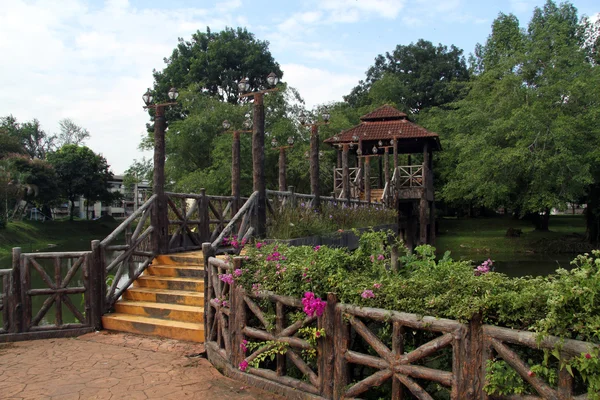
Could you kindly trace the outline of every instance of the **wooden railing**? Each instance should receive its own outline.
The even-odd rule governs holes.
[[[431,399],[439,397],[456,400],[473,399],[557,399],[587,399],[587,394],[573,392],[573,379],[564,367],[557,367],[558,382],[554,387],[532,372],[522,354],[559,349],[562,361],[592,351],[595,344],[549,336],[540,341],[534,333],[481,324],[481,318],[476,315],[469,323],[386,310],[339,303],[333,293],[328,295],[324,313],[319,317],[290,318],[302,311],[302,300],[258,290],[248,293],[241,287],[220,278],[238,269],[243,270],[243,258],[237,257],[230,261],[218,259],[205,252],[206,274],[205,278],[206,344],[209,360],[229,377],[282,394],[287,398],[348,399],[360,397],[402,399],[406,398]],[[486,360],[505,360],[538,395],[488,396],[483,389],[486,379]],[[304,327],[324,329],[324,337],[318,339],[315,348],[298,331]],[[243,367],[266,353],[273,356],[272,361],[263,362],[256,367]],[[509,348],[509,344],[523,346],[527,351],[518,352]],[[246,351],[248,340],[260,343],[250,351]],[[306,361],[307,353],[316,354],[316,359]],[[273,351],[274,347],[280,350],[276,355]]]
[[[276,211],[280,211],[287,207],[290,208],[300,207],[309,208],[309,209],[313,207],[314,195],[306,194],[299,194],[294,192],[291,186],[289,191],[277,191],[267,190],[267,198],[268,196],[267,209],[273,217]],[[322,205],[327,204],[335,207],[350,206],[354,206],[352,207],[374,205],[374,203],[352,198],[348,201],[344,199],[340,199],[333,196],[320,196],[320,201]]]
[[[254,192],[247,200],[234,216],[230,219],[227,225],[222,229],[217,237],[213,241],[211,236],[211,251],[215,253],[220,251],[221,248],[224,247],[224,238],[234,234],[240,241],[246,241],[251,237],[255,230],[253,225],[253,221],[256,211],[258,196],[258,192]],[[229,252],[238,253],[240,249],[230,249],[232,250]]]
[[[152,261],[155,255],[151,245],[152,233],[155,229],[150,223],[150,216],[153,210],[157,196],[153,196],[124,221],[108,236],[100,242],[96,241],[92,242],[92,250],[95,261],[103,266],[102,276],[98,278],[105,283],[102,290],[103,296],[100,307],[103,313],[109,311],[125,290],[139,277]],[[125,244],[114,244],[127,232],[133,229],[133,233],[125,240]]]
[[[395,169],[390,182],[385,184],[383,196],[382,200],[386,206],[390,207],[394,207],[397,197],[397,191],[399,179],[399,169]]]
[[[423,170],[423,165],[412,165],[410,166],[398,166],[397,171],[397,179],[396,184],[397,188],[414,187],[424,187]],[[396,176],[396,170],[394,174]]]

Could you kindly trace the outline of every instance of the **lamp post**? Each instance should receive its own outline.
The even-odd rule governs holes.
[[[321,115],[323,122],[308,122],[304,114],[300,115],[300,122],[302,126],[308,126],[311,128],[310,143],[310,168],[311,194],[314,194],[313,208],[320,209],[320,198],[319,175],[319,146],[318,127],[329,123],[330,114],[326,108]]]
[[[236,130],[230,131],[231,125],[227,120],[223,121],[222,125],[226,132],[224,133],[232,133],[233,138],[232,143],[232,155],[231,190],[232,197],[234,197],[234,214],[239,210],[240,204],[240,185],[241,175],[240,136],[241,133],[253,133],[250,129],[252,126],[252,122],[249,118],[249,115],[246,115],[247,119],[243,123],[245,130]]]
[[[272,139],[271,144],[273,148],[279,150],[279,180],[278,178],[279,186],[279,191],[286,191],[286,149],[293,147],[294,141],[293,137],[288,137],[287,141],[288,145],[286,146],[278,146],[278,141],[274,138]]]
[[[175,101],[179,95],[178,91],[174,87],[169,90],[168,95],[170,102],[153,104],[153,97],[149,88],[142,98],[145,104],[144,109],[155,109],[154,126],[154,160],[153,183],[153,191],[157,196],[156,203],[151,216],[153,226],[155,230],[153,234],[153,248],[159,254],[164,254],[168,252],[168,224],[167,201],[164,190],[165,180],[165,175],[164,171],[165,163],[165,132],[166,128],[165,111],[166,106],[177,104]]]
[[[257,222],[257,237],[262,238],[266,236],[266,186],[264,169],[265,165],[264,142],[265,132],[264,107],[263,98],[265,93],[272,92],[279,90],[276,86],[279,80],[276,74],[272,72],[267,77],[268,84],[274,88],[261,90],[244,94],[240,94],[239,98],[252,97],[254,101],[253,114],[252,159],[253,157],[253,190],[258,191]],[[245,78],[238,83],[238,90],[243,93],[250,89],[249,79]]]

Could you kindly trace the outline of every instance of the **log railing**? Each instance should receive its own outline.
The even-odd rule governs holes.
[[[267,190],[267,198],[268,196],[267,209],[273,217],[276,211],[282,211],[285,207],[294,208],[298,206],[308,208],[312,208],[315,196],[310,194],[299,194],[294,192],[291,186],[289,191],[279,191]],[[320,201],[322,205],[330,205],[334,207],[352,206],[353,207],[375,205],[375,203],[357,199],[349,199],[351,200],[340,199],[333,196],[320,196]]]
[[[390,182],[386,183],[384,188],[383,199],[384,204],[389,207],[394,207],[397,197],[397,191],[399,179],[399,169],[395,169],[392,177]]]
[[[397,171],[397,180],[396,184],[397,188],[416,187],[424,187],[423,170],[423,165],[411,165],[409,166],[398,166]],[[396,176],[396,171],[394,173]]]
[[[231,218],[226,226],[220,230],[218,235],[213,241],[212,238],[215,235],[211,235],[211,247],[213,252],[218,252],[223,245],[224,239],[230,235],[234,235],[241,241],[247,241],[252,235],[255,229],[253,225],[256,211],[258,196],[258,192],[254,192],[247,200],[234,216]],[[233,249],[232,251],[237,253],[239,249]]]
[[[209,360],[227,375],[241,381],[280,393],[287,398],[304,399],[350,399],[360,397],[402,399],[414,398],[422,400],[438,398],[463,399],[533,399],[579,400],[588,399],[586,394],[574,392],[573,379],[564,367],[557,367],[558,383],[553,386],[531,372],[525,354],[559,349],[562,362],[591,351],[596,344],[548,336],[541,340],[534,333],[484,325],[477,314],[467,323],[388,310],[339,303],[333,293],[328,296],[323,316],[298,318],[302,310],[302,300],[255,289],[250,294],[238,285],[228,283],[227,275],[243,269],[243,260],[240,256],[229,260],[213,257],[210,246],[206,244],[205,319],[206,345]],[[533,395],[488,396],[484,390],[486,379],[486,360],[504,360],[526,382]],[[318,340],[316,349],[298,331],[304,327],[324,328],[324,337]],[[264,361],[255,368],[248,366],[243,373],[244,363],[251,363],[265,353],[273,356],[272,361]],[[246,341],[263,342],[248,352]],[[316,360],[306,361],[307,350],[316,353]],[[274,348],[284,349],[283,354],[268,353]],[[508,346],[522,346],[521,352]]]
[[[108,236],[100,242],[96,241],[92,242],[92,251],[95,262],[103,266],[102,275],[97,278],[104,283],[100,289],[103,298],[98,300],[102,303],[98,306],[102,313],[109,311],[125,290],[139,277],[152,261],[155,255],[150,242],[152,233],[155,229],[150,223],[150,216],[153,210],[157,196],[153,196],[124,221]],[[132,231],[131,236],[127,236],[124,244],[115,243],[127,233]]]

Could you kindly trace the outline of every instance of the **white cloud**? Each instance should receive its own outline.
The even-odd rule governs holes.
[[[307,108],[312,108],[317,105],[327,103],[334,101],[343,101],[342,97],[350,92],[357,82],[357,74],[339,73],[320,68],[311,68],[300,64],[290,63],[281,66],[285,76],[285,81],[291,86],[299,90],[306,103]]]
[[[94,151],[104,154],[115,173],[121,173],[129,166],[134,158],[142,158],[137,149],[148,118],[142,107],[141,95],[152,82],[152,69],[164,67],[163,57],[168,56],[176,45],[179,36],[188,38],[193,32],[206,26],[219,29],[232,25],[234,18],[224,11],[241,7],[241,1],[221,2],[212,9],[177,9],[173,10],[137,9],[126,0],[110,0],[98,9],[86,8],[84,0],[63,0],[59,8],[52,2],[15,0],[2,5],[0,12],[0,53],[11,57],[4,58],[0,78],[0,117],[12,113],[20,122],[38,118],[46,132],[55,133],[58,129],[58,121],[63,118],[72,118],[92,134],[88,144]]]
[[[318,7],[331,13],[328,19],[332,22],[343,22],[348,23],[355,22],[373,16],[389,19],[395,19],[406,4],[406,0],[371,0],[367,1],[361,0],[322,0],[318,3]]]

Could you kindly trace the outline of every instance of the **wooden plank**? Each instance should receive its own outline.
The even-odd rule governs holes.
[[[153,204],[157,197],[154,193],[143,205],[124,221],[110,234],[101,242],[101,246],[106,246],[122,234],[126,227],[128,226],[137,218],[147,209]]]
[[[362,393],[375,386],[379,386],[388,379],[392,376],[393,372],[387,368],[383,370],[379,371],[368,377],[358,382],[349,388],[345,393],[344,397],[354,397]]]

